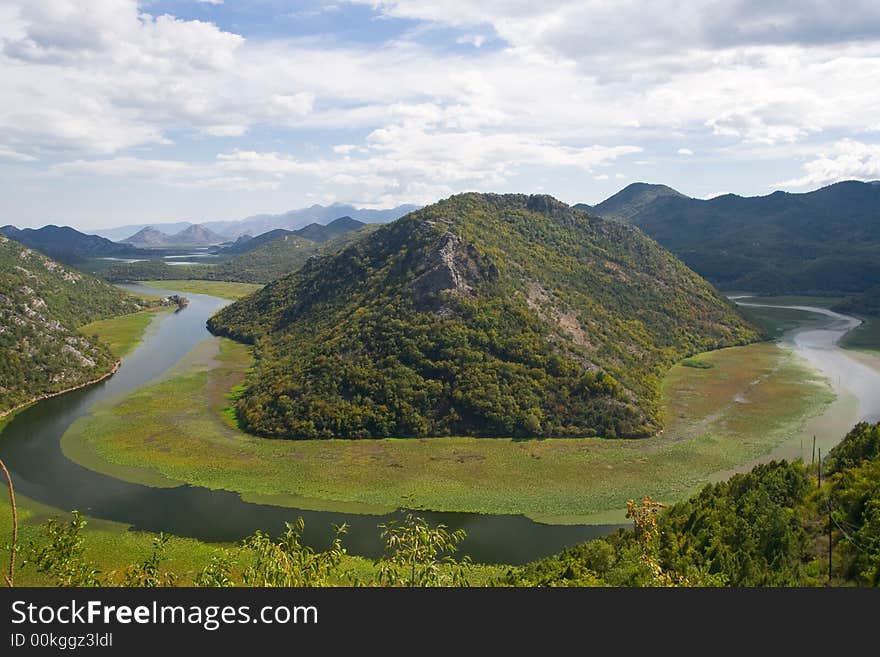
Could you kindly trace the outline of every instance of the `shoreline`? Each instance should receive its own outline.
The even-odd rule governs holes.
[[[424,454],[425,449],[419,448],[418,453],[409,453],[415,451],[414,445],[421,444],[409,442],[404,446],[403,442],[391,441],[389,449],[375,450],[373,444],[358,446],[350,456],[355,460],[368,461],[369,468],[381,470],[384,466],[397,468],[399,463],[407,464],[410,456],[413,460],[414,467],[418,468],[423,465],[432,469],[455,468],[458,473],[463,469],[478,469],[484,467],[482,464],[489,458],[488,465],[503,465],[509,460],[524,460],[524,456],[533,459],[527,461],[530,471],[552,469],[555,465],[576,467],[579,463],[602,479],[606,479],[606,469],[616,471],[607,473],[611,478],[623,477],[626,485],[630,485],[628,471],[643,470],[645,460],[652,460],[645,454],[631,454],[629,449],[619,454],[612,447],[630,448],[632,441],[626,441],[623,447],[616,440],[614,445],[596,445],[590,444],[572,447],[569,440],[560,441],[544,440],[530,445],[527,453],[523,454],[516,453],[512,456],[505,454],[497,454],[495,440],[492,445],[473,445],[456,441],[449,445],[432,445],[431,454]],[[489,510],[481,503],[479,508],[464,510],[460,507],[437,506],[428,501],[418,501],[414,508],[427,511],[440,509],[439,513],[471,513],[490,520],[494,515],[520,515],[534,523],[546,526],[563,527],[569,525],[592,526],[623,522],[621,518],[614,516],[614,510],[604,509],[597,512],[589,509],[585,511],[579,507],[575,513],[561,512],[548,508],[548,503],[540,496],[547,496],[548,501],[555,503],[558,491],[550,489],[545,493],[540,490],[532,491],[526,486],[527,498],[535,502],[532,508],[527,509],[519,508],[515,509],[505,508]],[[176,473],[156,468],[161,476],[177,482],[187,482],[192,486],[196,486],[210,490],[230,491],[236,493],[239,500],[246,503],[284,508],[291,504],[307,513],[351,513],[360,518],[367,509],[361,505],[372,506],[378,501],[374,499],[357,499],[341,502],[343,498],[334,495],[330,500],[332,508],[328,509],[325,497],[308,495],[305,491],[296,491],[302,494],[290,496],[283,493],[279,496],[277,490],[261,486],[257,489],[243,490],[237,486],[230,486],[230,480],[218,487],[209,479],[196,480],[185,476],[174,476]],[[683,483],[687,483],[693,474],[691,465],[686,469],[679,468],[678,463],[687,457],[687,448],[680,446],[689,442],[695,445],[693,451],[696,456],[708,462],[715,458],[729,457],[725,451],[712,451],[719,438],[707,433],[706,437],[697,437],[695,441],[683,440],[675,440],[675,445],[667,447],[663,444],[656,444],[649,452],[653,453],[658,452],[659,460],[669,462],[662,467],[669,472],[669,486],[677,487]],[[110,471],[106,471],[101,468],[95,468],[93,464],[84,463],[77,458],[73,458],[63,443],[71,437],[67,434],[61,438],[61,451],[69,459],[87,468],[121,480],[141,485],[151,489],[156,489],[156,482],[131,477],[132,471],[123,472],[117,467],[112,467]],[[287,465],[286,456],[299,460],[304,456],[308,458],[309,454],[286,454],[287,446],[281,447],[273,441],[266,443],[261,440],[262,445],[268,444],[272,453],[280,449],[282,453],[273,453],[268,461],[274,463],[279,459],[286,462],[280,465]],[[220,456],[234,447],[237,453],[234,455],[237,460],[241,458],[241,449],[247,446],[247,441],[230,444],[222,440],[210,440],[211,446]],[[320,453],[332,446],[322,445],[322,449],[315,447],[312,451],[316,461],[320,461],[326,465],[328,455]],[[419,482],[404,481],[395,484],[403,492],[414,493],[413,485],[417,487]],[[754,399],[749,398],[750,408],[761,409],[760,403],[766,405],[767,401],[760,396]],[[178,409],[181,414],[180,420],[188,420],[192,411],[192,407],[184,405]],[[159,450],[162,444],[151,442],[151,456],[163,456],[166,452]],[[204,390],[204,382],[184,379],[184,383],[194,386],[193,390]],[[205,438],[206,427],[195,423],[193,432]],[[215,402],[221,405],[229,403],[220,398],[221,392],[218,387],[214,392],[216,397]],[[187,390],[175,389],[169,399],[176,400]],[[712,354],[712,358],[723,358],[726,350],[717,350],[706,354]],[[710,481],[713,473],[722,472],[726,469],[722,464],[721,468],[706,470]],[[172,403],[163,408],[163,412],[175,412],[176,406]],[[791,382],[783,377],[777,381],[778,385],[786,386]],[[755,453],[742,462],[748,462],[755,458],[761,458],[761,453]],[[596,501],[601,502],[603,491],[597,490],[595,494]],[[163,385],[167,387],[173,387],[169,381],[158,381],[155,385]],[[603,459],[605,448],[610,450],[608,456],[611,460],[607,463]],[[144,467],[144,461],[129,465],[139,469]],[[760,366],[776,372],[778,368],[768,364]],[[453,497],[460,494],[458,490],[450,489],[449,495]],[[745,381],[747,383],[758,375],[759,371],[756,375],[749,374]],[[181,451],[184,461],[190,456],[187,451]],[[577,454],[569,454],[575,447],[581,447]],[[357,503],[359,508],[355,510],[351,509],[351,503]],[[301,475],[308,479],[310,471],[306,470]],[[435,447],[442,447],[439,454],[433,453]],[[323,480],[320,483],[324,489],[329,483]],[[582,477],[585,471],[582,467],[577,476]],[[491,448],[491,454],[484,454],[485,448]],[[661,491],[666,494],[671,490],[668,486]],[[634,497],[634,493],[625,495],[623,499]],[[201,369],[191,374],[206,374]],[[401,471],[393,470],[399,480]],[[174,466],[176,462],[170,461],[165,465]],[[208,439],[214,438],[213,433],[209,431]],[[758,344],[743,348],[758,348]],[[801,423],[803,418],[791,418]],[[103,457],[107,464],[114,462]],[[310,452],[303,445],[296,445]],[[383,499],[380,506],[386,507]],[[136,397],[130,403],[137,403]],[[272,475],[272,467],[267,474]],[[769,450],[779,446],[777,443]],[[465,502],[474,502],[468,498]],[[183,430],[180,425],[176,430]],[[726,439],[724,434],[719,439]],[[632,485],[639,485],[637,480]],[[521,449],[527,448],[517,445]],[[286,471],[285,476],[291,474]],[[218,385],[223,379],[217,381]],[[400,502],[396,497],[394,501]]]
[[[55,397],[96,384],[114,375],[120,368],[122,360],[118,359],[109,371],[96,378],[62,390],[50,393],[45,393],[30,400],[17,405],[7,410],[0,413],[0,420],[16,412],[41,401]]]

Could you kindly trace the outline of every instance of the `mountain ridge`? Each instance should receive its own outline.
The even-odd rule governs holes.
[[[122,291],[89,275],[62,265],[34,249],[0,235],[0,380],[0,412],[5,412],[30,401],[81,385],[106,375],[114,367],[115,360],[105,346],[92,337],[82,335],[75,329],[89,322],[142,309],[137,301]]]
[[[455,195],[379,228],[335,254],[309,259],[302,269],[225,308],[208,321],[211,332],[256,344],[257,364],[235,406],[241,423],[250,430],[265,436],[305,438],[458,435],[569,435],[642,436],[659,429],[659,382],[663,370],[679,358],[710,348],[746,342],[759,337],[735,308],[695,274],[635,228],[577,211],[549,196],[471,194]]]
[[[264,213],[233,220],[210,220],[197,223],[229,239],[234,239],[245,233],[259,234],[276,229],[296,230],[312,223],[324,224],[342,216],[348,216],[366,223],[383,223],[394,220],[419,207],[411,204],[403,204],[393,208],[376,210],[356,207],[349,204],[335,203],[328,206],[316,204],[306,208],[295,209],[276,214]],[[194,224],[194,222],[180,222],[131,224],[119,227],[93,230],[94,234],[113,240],[121,240],[148,226],[170,233],[178,232]]]
[[[628,185],[618,192],[590,209],[594,214],[623,221],[628,221],[643,208],[659,198],[674,197],[685,197],[680,192],[666,185],[637,182]]]
[[[169,235],[151,226],[147,226],[120,242],[123,244],[129,244],[155,247],[160,246],[208,246],[222,243],[227,239],[215,233],[203,225],[193,224],[175,234]]]
[[[116,243],[100,236],[83,233],[67,226],[58,226],[50,224],[37,229],[19,229],[12,225],[0,226],[0,234],[59,261],[74,265],[81,263],[86,259],[100,257],[121,257],[142,255],[142,251],[130,245]]]
[[[768,195],[749,197],[727,194],[706,200],[690,198],[677,192],[649,197],[630,194],[631,204],[615,205],[613,219],[624,217],[674,253],[693,269],[721,288],[771,294],[795,293],[832,295],[860,293],[880,283],[880,185],[857,181],[843,181],[804,193],[774,192]],[[615,196],[594,207],[598,214]],[[616,196],[627,190],[638,192],[640,188],[631,185]]]

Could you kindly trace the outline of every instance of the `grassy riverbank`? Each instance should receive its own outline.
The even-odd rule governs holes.
[[[801,326],[807,326],[811,321],[811,313],[794,309],[740,306],[747,317],[767,331],[770,336],[777,337],[787,330]],[[845,335],[839,345],[846,349],[870,352],[880,356],[880,317],[858,315],[863,323]],[[762,297],[743,298],[743,302],[789,305],[813,306],[823,308],[832,308],[841,301],[841,297],[789,296]]]
[[[244,297],[264,286],[255,284],[219,281],[195,280],[155,280],[153,281],[142,281],[143,284],[162,290],[172,290],[184,293],[203,294],[234,300]]]
[[[147,557],[151,552],[156,534],[130,530],[129,526],[121,523],[87,518],[88,523],[82,534],[85,548],[84,559],[96,565],[103,580],[111,584],[121,584],[128,566]],[[18,496],[19,535],[19,555],[15,581],[16,586],[50,586],[53,582],[45,575],[38,573],[32,565],[21,566],[31,541],[45,542],[42,532],[46,520],[53,517],[69,520],[69,514],[58,509],[41,504],[23,496]],[[235,553],[236,545],[208,543],[193,539],[171,536],[166,546],[165,557],[159,565],[160,571],[174,572],[179,578],[177,584],[183,586],[192,585],[194,577],[217,555],[228,549]],[[372,560],[347,554],[337,571],[337,584],[342,586],[376,581],[377,571]],[[11,527],[11,513],[4,486],[4,495],[0,501],[0,568],[5,574],[9,560],[8,544]],[[509,566],[474,564],[467,574],[470,584],[476,586],[484,585],[503,576]],[[237,564],[232,572],[239,579],[242,564]]]
[[[155,307],[148,310],[90,323],[79,328],[79,332],[83,335],[95,337],[108,346],[115,357],[120,358],[131,352],[141,341],[145,332],[152,322],[158,312],[169,311],[170,307]]]
[[[767,343],[728,349],[695,357],[704,367],[675,366],[664,385],[668,429],[661,435],[645,440],[553,439],[527,441],[465,438],[337,441],[282,441],[257,438],[238,431],[228,410],[230,390],[240,383],[251,359],[245,346],[214,337],[206,341],[165,379],[119,400],[107,400],[71,427],[61,442],[66,455],[83,465],[121,478],[159,486],[184,481],[203,486],[238,491],[247,499],[311,509],[384,512],[400,506],[403,497],[412,497],[414,507],[441,510],[523,514],[546,522],[620,521],[626,499],[649,495],[665,501],[682,500],[715,473],[758,458],[795,434],[807,416],[818,413],[831,398],[829,390],[787,352]]]
[[[863,320],[863,324],[859,326],[844,337],[840,344],[845,348],[869,352],[874,354],[880,356],[880,317],[859,316]]]

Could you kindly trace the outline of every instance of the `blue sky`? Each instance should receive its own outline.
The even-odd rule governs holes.
[[[597,0],[481,0],[354,0],[335,2],[283,2],[279,0],[1,0],[0,19],[0,222],[32,227],[52,222],[90,228],[145,222],[226,219],[335,201],[376,208],[408,203],[425,204],[461,191],[549,193],[567,202],[598,202],[633,181],[661,182],[700,198],[728,192],[755,196],[776,190],[805,191],[842,179],[880,179],[880,6],[875,2],[838,2],[725,0],[676,4]]]

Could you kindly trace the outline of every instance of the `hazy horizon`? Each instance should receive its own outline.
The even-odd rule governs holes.
[[[117,231],[123,228],[131,228],[135,230],[146,227],[155,227],[161,231],[163,226],[197,225],[217,223],[236,223],[262,217],[279,216],[318,207],[322,208],[345,207],[360,211],[367,210],[393,210],[410,204],[401,204],[387,208],[358,208],[355,204],[337,201],[327,204],[312,204],[308,206],[287,209],[280,212],[258,212],[230,218],[182,219],[160,219],[153,221],[124,221],[97,227],[84,225],[79,226],[61,221],[50,221],[28,225],[18,225],[13,222],[2,222],[19,228],[39,228],[50,225],[71,227],[85,233],[100,233]],[[653,186],[667,186],[681,193],[681,190],[665,183],[641,181],[632,181],[611,194],[587,205],[595,206],[633,185],[641,184]],[[812,188],[788,193],[799,194],[810,193],[841,182],[859,182],[876,185],[880,184],[880,180],[860,180],[849,178]],[[472,192],[477,193],[524,193],[522,192],[499,192],[480,190],[466,190],[455,194]],[[733,194],[735,196],[756,198],[770,195],[781,190],[777,189],[763,194],[749,196],[745,195]],[[724,193],[704,198],[699,200],[709,200],[733,193]],[[586,203],[583,201],[565,201],[569,205]],[[342,216],[316,222],[325,224]],[[424,205],[429,205],[444,199],[438,198]],[[535,192],[540,195],[546,192]],[[176,227],[175,232],[182,229]],[[424,207],[422,204],[414,207]]]
[[[463,191],[548,193],[568,203],[597,203],[635,180],[663,183],[698,199],[730,193],[757,197],[778,189],[800,193],[842,180],[880,178],[876,90],[880,85],[880,5],[853,2],[842,12],[834,2],[708,2],[673,8],[623,2],[557,0],[536,4],[494,1],[348,0],[339,3],[199,0],[7,0],[0,8],[0,88],[6,101],[0,111],[0,189],[4,222],[27,228],[53,223],[94,230],[120,225],[227,220],[335,202],[367,208],[424,205]]]

